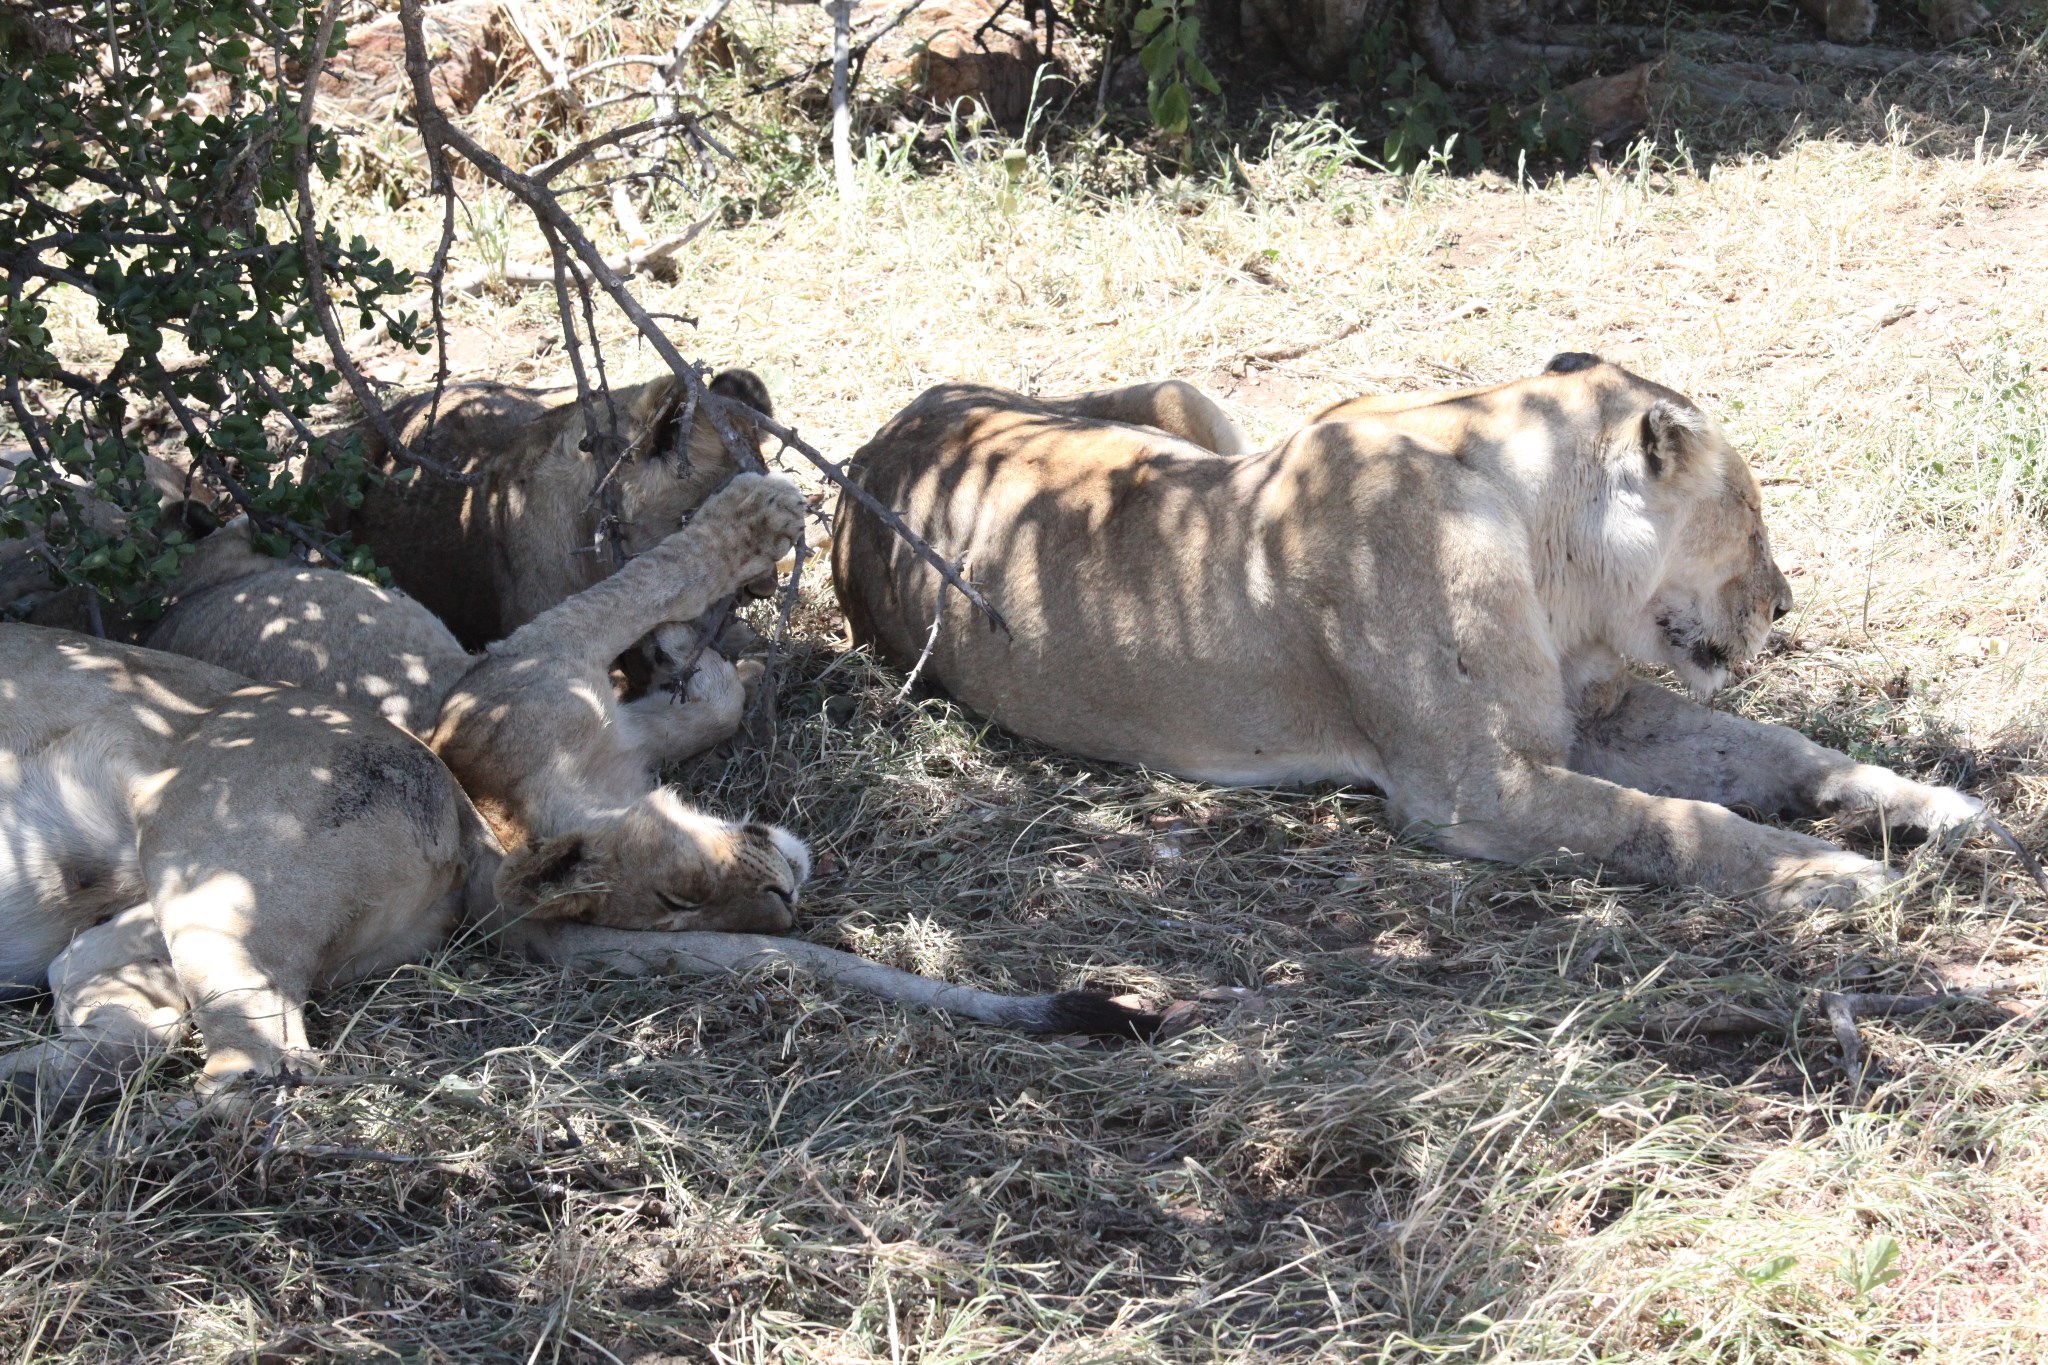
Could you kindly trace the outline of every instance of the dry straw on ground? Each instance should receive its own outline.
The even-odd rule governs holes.
[[[828,585],[812,570],[775,744],[698,765],[688,778],[712,805],[790,822],[823,854],[805,933],[900,964],[997,987],[1108,986],[1163,999],[1239,987],[1163,1046],[1089,1050],[908,1016],[785,978],[680,983],[571,980],[459,950],[322,1002],[315,1025],[335,1074],[278,1099],[261,1139],[205,1134],[179,1112],[180,1075],[145,1082],[115,1114],[5,1134],[0,1169],[0,1342],[15,1359],[298,1359],[860,1361],[2036,1361],[2048,1352],[2048,1124],[2042,895],[1986,840],[1922,852],[1898,897],[1852,914],[1773,917],[1704,896],[1447,860],[1396,843],[1362,793],[1228,791],[1076,762],[991,733],[941,701],[896,702],[899,678],[843,650]],[[2048,170],[2026,140],[1930,143],[1874,106],[1860,124],[1703,167],[1669,153],[1547,184],[1378,175],[1349,164],[1331,126],[1297,117],[1247,148],[1233,177],[1108,190],[1118,153],[1078,146],[1006,169],[1003,134],[962,132],[952,165],[913,175],[878,136],[852,212],[817,178],[783,191],[780,211],[701,238],[675,282],[643,290],[648,306],[697,316],[696,352],[758,369],[801,430],[841,456],[925,384],[968,377],[1055,392],[1170,374],[1197,379],[1263,437],[1341,394],[1525,374],[1556,349],[1593,349],[1697,396],[1753,454],[1801,604],[1776,648],[1724,704],[1988,796],[2033,847],[2048,845],[2048,283]],[[539,297],[456,303],[463,367],[508,378],[559,378]],[[1864,1025],[1868,1073],[1845,1079],[1815,989],[1909,990],[2011,980],[2013,996]],[[432,241],[428,213],[367,211],[356,228],[395,245]],[[1794,1034],[1709,1030],[1734,1005],[1798,1013]],[[0,1015],[8,1041],[44,1022]]]

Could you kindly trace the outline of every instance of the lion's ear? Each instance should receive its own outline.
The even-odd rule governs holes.
[[[1545,367],[1543,374],[1571,374],[1594,368],[1603,363],[1601,357],[1592,353],[1564,352],[1553,356]]]
[[[1659,400],[1651,406],[1642,419],[1641,438],[1645,464],[1651,479],[1664,479],[1685,469],[1701,449],[1708,434],[1707,420],[1698,410],[1666,400]]]
[[[160,525],[167,529],[177,529],[184,532],[188,540],[197,541],[222,528],[224,521],[199,499],[179,498],[163,503],[159,510]]]
[[[709,383],[710,392],[741,402],[766,416],[774,417],[774,406],[764,382],[752,371],[742,368],[733,368],[719,372]]]
[[[637,460],[665,454],[673,433],[656,427],[671,427],[682,410],[684,395],[681,384],[671,375],[643,384],[628,414],[628,439],[632,441],[631,455]]]
[[[581,911],[586,894],[600,888],[604,879],[594,857],[595,851],[583,834],[554,836],[509,852],[494,879],[494,891],[506,907],[526,912],[532,919],[543,920],[572,917]]]

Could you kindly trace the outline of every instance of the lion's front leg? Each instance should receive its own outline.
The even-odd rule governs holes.
[[[1770,908],[1844,907],[1881,892],[1894,878],[1885,865],[1800,833],[1759,825],[1718,804],[1652,795],[1548,763],[1505,755],[1500,767],[1445,788],[1418,769],[1408,782],[1390,773],[1390,807],[1399,821],[1448,852],[1520,864],[1565,853],[1598,865],[1624,880],[1653,884],[1697,885],[1725,896],[1751,899]]]
[[[336,890],[300,884],[276,887],[274,895],[259,896],[240,876],[218,872],[189,887],[177,886],[175,878],[152,879],[173,884],[157,896],[158,920],[171,962],[204,1042],[207,1057],[199,1087],[207,1095],[245,1076],[271,1074],[288,1065],[309,1070],[318,1063],[305,1038],[304,1005],[330,929],[320,922],[295,923],[296,915],[279,907],[288,904],[301,915],[324,892],[328,901],[339,898]]]
[[[703,503],[690,523],[597,584],[556,605],[490,649],[492,658],[508,661],[538,654],[573,660],[602,669],[656,628],[671,623],[695,621],[720,599],[772,570],[801,533],[807,507],[799,490],[786,477],[739,474]]]
[[[619,733],[639,755],[650,771],[697,755],[737,733],[745,713],[748,684],[760,678],[763,666],[751,660],[735,665],[707,647],[698,657],[680,698],[663,686],[619,707]]]
[[[1574,770],[1655,795],[1707,801],[1773,816],[1872,815],[1893,828],[1915,828],[1936,835],[1971,823],[1983,809],[1982,801],[1950,788],[1925,784],[1821,746],[1787,727],[1755,722],[1708,708],[1655,683],[1632,678],[1616,706],[1580,721],[1569,761]]]

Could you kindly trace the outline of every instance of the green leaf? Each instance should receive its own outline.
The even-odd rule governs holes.
[[[1881,1236],[1867,1243],[1859,1250],[1846,1251],[1837,1272],[1847,1281],[1858,1298],[1865,1297],[1876,1289],[1901,1277],[1905,1271],[1893,1267],[1900,1254],[1900,1247],[1891,1236]]]
[[[1742,1270],[1743,1276],[1753,1284],[1762,1285],[1778,1279],[1795,1267],[1799,1258],[1789,1253],[1772,1257],[1754,1266]]]
[[[1166,29],[1149,42],[1140,52],[1140,64],[1148,78],[1155,83],[1164,81],[1172,71],[1177,50],[1175,46],[1172,31]]]
[[[1150,101],[1150,110],[1155,124],[1161,132],[1176,135],[1185,133],[1189,125],[1190,101],[1186,85],[1177,80],[1164,88],[1157,97]]]
[[[1133,31],[1141,35],[1152,34],[1169,17],[1170,11],[1164,5],[1154,5],[1140,12],[1133,21]]]

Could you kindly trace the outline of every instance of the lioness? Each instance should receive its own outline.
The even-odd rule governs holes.
[[[61,952],[93,964],[55,973],[64,1024],[102,1046],[28,1056],[0,1075],[57,1061],[56,1091],[92,1086],[151,1039],[183,1025],[187,1003],[207,1042],[207,1084],[252,1069],[268,1070],[305,1051],[302,1006],[314,986],[378,971],[425,952],[460,922],[551,915],[551,907],[492,896],[500,856],[493,839],[452,778],[424,746],[366,711],[287,688],[264,687],[200,662],[41,627],[0,624],[0,690],[8,706],[0,759],[0,987],[35,988]]]
[[[1710,419],[1685,397],[1590,356],[1563,355],[1537,378],[1429,398],[1343,405],[1265,452],[1228,459],[1148,422],[1115,394],[1049,403],[969,384],[933,388],[890,421],[850,462],[859,483],[944,553],[961,556],[1012,632],[994,633],[852,498],[842,500],[835,529],[834,581],[856,639],[903,663],[917,657],[944,602],[925,675],[1008,729],[1081,754],[1227,783],[1366,782],[1385,791],[1392,819],[1452,853],[1519,863],[1566,849],[1632,881],[1693,884],[1778,905],[1836,904],[1880,890],[1891,876],[1880,862],[1733,813],[1874,813],[1892,825],[1942,831],[1973,819],[1982,803],[1828,751],[1790,730],[1715,712],[1627,672],[1625,660],[1667,665],[1702,699],[1759,650],[1791,595],[1771,555],[1756,480]]]
[[[402,438],[452,469],[482,477],[474,487],[422,475],[404,480],[386,477],[342,523],[393,575],[394,581],[449,628],[466,649],[480,649],[605,576],[614,566],[600,535],[600,470],[589,445],[584,412],[573,390],[539,390],[485,381],[449,385],[436,412],[427,393],[393,406],[391,417]],[[638,555],[681,527],[688,515],[738,468],[709,420],[697,413],[686,426],[683,388],[672,375],[614,391],[610,399],[630,448],[613,475],[625,554]],[[711,391],[772,416],[772,403],[759,378],[735,368],[712,378]],[[366,425],[358,428],[373,462],[387,477],[401,469]],[[740,418],[732,422],[742,439],[755,440],[754,426]]]

